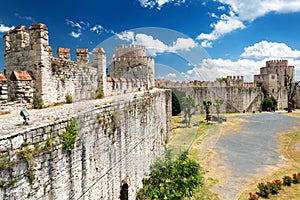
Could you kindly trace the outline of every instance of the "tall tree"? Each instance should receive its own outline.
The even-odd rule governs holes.
[[[172,90],[172,116],[176,116],[181,113],[181,109],[180,100],[186,95],[185,92],[180,91],[174,88]]]
[[[293,106],[293,99],[295,95],[297,87],[297,85],[300,83],[295,82],[293,76],[287,75],[285,75],[285,82],[288,98],[288,112],[292,112]]]
[[[196,109],[198,105],[195,103],[195,99],[190,95],[184,97],[182,97],[181,102],[182,109],[184,113],[185,121],[187,127],[190,127],[190,123],[191,119],[194,109]]]
[[[220,98],[216,98],[215,100],[215,104],[214,105],[216,109],[218,120],[220,120],[220,110],[221,106],[224,102],[224,99]]]
[[[210,113],[210,107],[212,104],[213,103],[209,100],[205,100],[204,102],[203,100],[203,104],[206,114],[206,119],[208,122],[208,117]]]

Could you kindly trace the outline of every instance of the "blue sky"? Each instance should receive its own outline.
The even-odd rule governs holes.
[[[71,48],[72,59],[75,59],[75,48],[87,48],[91,51],[98,46],[104,47],[109,57],[113,55],[113,50],[117,45],[134,43],[144,45],[148,48],[148,55],[154,57],[156,62],[156,78],[165,78],[173,80],[213,80],[217,77],[232,75],[244,75],[247,81],[251,81],[254,74],[259,73],[259,68],[265,65],[265,61],[271,59],[288,59],[290,64],[296,67],[296,79],[300,81],[300,30],[298,25],[300,17],[300,0],[115,0],[105,1],[101,0],[43,1],[36,0],[20,1],[10,0],[0,6],[0,35],[3,36],[10,28],[20,25],[24,25],[28,27],[33,23],[40,22],[46,24],[49,30],[49,36],[54,55],[58,47]],[[0,70],[3,71],[4,63],[3,40],[0,40]]]

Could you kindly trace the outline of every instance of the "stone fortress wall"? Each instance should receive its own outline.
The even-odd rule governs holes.
[[[272,60],[266,62],[266,66],[261,68],[260,69],[260,75],[254,75],[254,82],[244,82],[244,76],[228,76],[223,80],[217,80],[212,82],[196,81],[198,80],[187,82],[172,82],[164,80],[156,80],[156,86],[158,87],[175,88],[191,95],[196,99],[199,104],[201,112],[204,112],[202,101],[205,100],[210,100],[213,102],[215,98],[221,98],[225,101],[222,107],[222,112],[232,112],[255,111],[261,109],[261,103],[264,97],[271,96],[275,97],[278,101],[278,109],[287,108],[288,104],[286,85],[286,77],[292,77],[294,80],[295,74],[295,66],[289,66],[287,60]],[[294,101],[295,108],[300,108],[300,90],[298,86]]]
[[[120,101],[99,105],[83,111],[77,112],[74,115],[63,117],[58,113],[56,118],[38,126],[36,124],[43,121],[42,117],[33,121],[27,126],[21,127],[17,130],[11,130],[3,136],[0,129],[0,138],[1,159],[7,163],[0,162],[0,199],[7,200],[20,200],[24,199],[45,200],[57,199],[62,200],[70,199],[83,200],[96,200],[119,199],[122,194],[128,195],[128,199],[134,199],[137,192],[142,185],[142,179],[149,170],[150,165],[154,162],[156,158],[162,155],[164,151],[163,145],[168,141],[171,131],[171,93],[167,90],[154,89],[148,93],[141,92],[137,97],[133,95]],[[77,119],[79,129],[74,148],[71,152],[64,150],[61,136],[71,118]],[[53,108],[47,108],[48,112]]]
[[[111,69],[112,77],[107,77],[106,53],[103,49],[97,48],[93,50],[93,60],[90,62],[88,49],[76,49],[76,62],[70,60],[70,48],[58,48],[56,59],[52,54],[52,49],[49,45],[48,30],[44,24],[34,24],[29,27],[29,32],[25,26],[19,26],[11,30],[4,36],[5,54],[4,79],[0,79],[0,95],[2,106],[7,100],[14,101],[18,104],[23,103],[31,104],[35,98],[41,99],[46,106],[66,101],[67,94],[72,97],[73,101],[95,98],[97,90],[102,90],[104,96],[108,96],[121,94],[149,88],[154,86],[154,60],[146,56],[146,51],[145,47],[132,45],[128,46],[121,46],[116,49],[114,58],[112,58]],[[11,78],[14,73],[16,74],[14,79]],[[21,75],[26,73],[26,77]]]

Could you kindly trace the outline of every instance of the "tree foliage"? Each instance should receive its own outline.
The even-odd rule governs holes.
[[[215,106],[218,118],[219,120],[220,118],[220,110],[221,106],[224,102],[224,99],[220,98],[216,98],[215,101],[214,107]]]
[[[262,110],[265,111],[269,111],[274,110],[274,112],[277,106],[277,100],[272,96],[268,96],[270,97],[265,97],[267,98],[263,99],[262,104]]]
[[[203,184],[203,174],[201,174],[202,171],[200,165],[195,161],[188,158],[188,152],[186,151],[181,154],[176,160],[172,161],[168,158],[163,159],[159,159],[152,168],[151,172],[148,178],[143,178],[143,188],[138,192],[137,199],[141,200],[148,199],[162,199],[175,200],[182,199],[186,197],[192,197],[194,190]]]
[[[210,113],[210,107],[212,104],[213,103],[209,100],[205,100],[204,102],[203,100],[203,104],[206,114],[206,120],[208,120],[208,116]]]
[[[180,101],[185,95],[185,93],[176,89],[172,89],[172,116],[176,116],[181,113],[182,110],[181,109]]]
[[[190,127],[190,123],[191,119],[194,109],[196,109],[198,105],[195,103],[195,99],[190,95],[182,97],[181,101],[182,111],[183,109],[186,125],[188,127]]]

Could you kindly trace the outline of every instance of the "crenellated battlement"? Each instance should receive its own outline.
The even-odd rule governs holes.
[[[134,62],[139,61],[142,65],[142,63],[145,64],[149,62],[154,62],[154,59],[150,57],[144,56],[135,56],[133,57],[115,57],[111,59],[111,63],[114,62],[124,62],[125,66],[126,64],[126,62]]]
[[[244,76],[227,76],[227,80],[236,80],[243,81],[244,80]]]
[[[285,67],[283,66],[287,67],[288,65],[288,60],[269,60],[271,61],[266,61],[266,67],[282,66]]]
[[[142,56],[140,57],[146,56],[146,50],[145,46],[138,45],[132,44],[128,45],[121,45],[115,49],[114,54],[115,52],[115,56],[113,57],[137,57]]]

